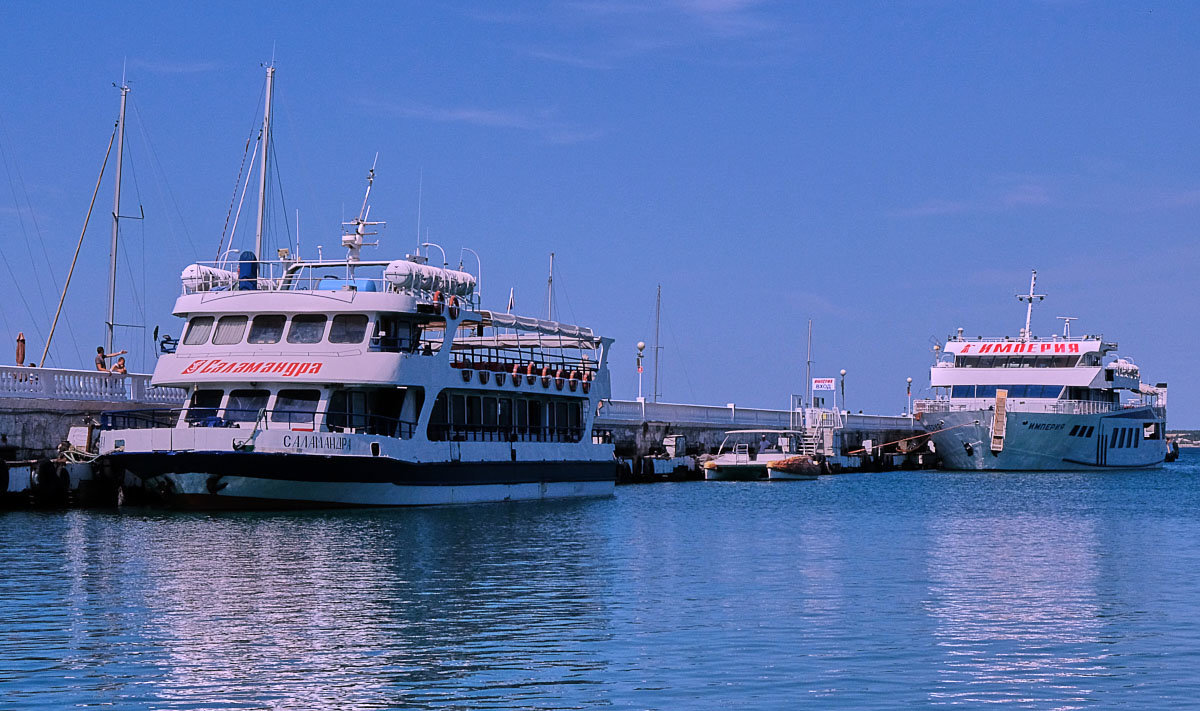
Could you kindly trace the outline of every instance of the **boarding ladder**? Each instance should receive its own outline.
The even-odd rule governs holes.
[[[749,445],[744,443],[735,444],[734,451],[734,464],[746,464],[750,462]]]
[[[994,415],[991,434],[991,444],[990,448],[992,452],[997,454],[1003,450],[1006,430],[1006,412],[1007,390],[999,389],[996,394],[996,399],[994,409]]]

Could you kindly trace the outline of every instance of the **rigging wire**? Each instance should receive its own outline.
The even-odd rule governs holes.
[[[180,226],[192,255],[198,255],[199,251],[191,235],[176,198],[166,177],[166,172],[163,168],[155,148],[149,137],[148,133],[135,100],[133,107],[139,130],[151,159],[150,163],[152,171],[157,171],[157,178],[154,182],[158,189],[164,206],[168,202],[162,193],[165,187],[166,197],[170,197],[170,204],[175,210]],[[169,218],[166,222],[176,250],[179,251],[179,242],[175,229],[174,223]],[[164,218],[169,213],[164,209]]]
[[[35,260],[30,244],[31,240],[27,230],[16,190],[16,184],[14,180],[7,156],[7,152],[3,150],[4,141],[0,141],[0,157],[3,161],[18,218],[18,223],[22,233],[22,241],[29,257],[29,266],[33,266]],[[13,275],[13,282],[26,306],[30,317],[35,323],[38,319],[24,298],[23,290]],[[42,307],[43,317],[49,321],[48,308],[45,302],[44,289],[34,289],[37,293]],[[7,138],[6,128],[1,136]],[[11,267],[9,267],[10,275],[12,272]],[[41,337],[39,328],[39,338]]]
[[[287,236],[287,245],[293,244],[290,224],[287,218],[288,212],[281,179],[281,171],[278,166],[278,162],[275,147],[277,141],[272,141],[270,145],[271,163],[273,167],[274,176],[282,207],[284,219],[282,221],[284,225]]]
[[[140,321],[142,325],[142,337],[137,341],[139,356],[144,367],[144,346],[146,315],[145,302],[139,295],[135,275],[138,273],[133,270],[126,245],[122,241],[123,253],[125,259],[136,313],[140,315]],[[145,220],[139,220],[142,271],[142,293],[145,294]],[[131,157],[129,163],[130,171],[139,205],[143,205],[135,164]],[[144,213],[144,208],[140,211]]]
[[[276,116],[282,115],[283,119],[282,123],[285,130],[285,136],[297,136],[293,129],[296,124],[292,120],[286,98],[286,93],[281,91],[276,86],[273,96],[273,102],[274,112]],[[313,174],[305,160],[307,153],[303,151],[297,151],[292,153],[292,160],[299,163],[299,175],[304,176],[312,176]],[[309,195],[310,205],[315,206],[321,204],[317,199],[310,179],[305,179],[301,181],[305,190]],[[299,249],[297,249],[296,259],[300,258]],[[293,186],[295,183],[293,173]],[[285,207],[285,220],[287,211]],[[271,143],[277,143],[277,139]],[[299,233],[295,237],[299,239]]]
[[[242,185],[243,173],[248,183],[250,172],[245,170],[246,158],[250,151],[251,142],[255,144],[255,148],[257,152],[257,143],[254,138],[256,126],[259,133],[258,142],[262,139],[260,122],[256,121],[251,123],[251,128],[245,144],[244,151],[227,214],[218,245],[218,252],[215,260],[221,260],[224,253],[230,247],[225,247],[227,234],[231,243],[241,209],[241,203],[238,199],[238,190]],[[265,80],[257,104],[261,106],[266,87]],[[235,201],[238,206],[236,215],[233,215],[233,222],[231,226],[230,218],[234,211]],[[242,199],[244,199],[245,189],[242,189]],[[256,111],[255,118],[259,115]]]

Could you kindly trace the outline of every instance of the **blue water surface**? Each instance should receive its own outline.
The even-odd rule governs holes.
[[[145,510],[0,513],[0,708],[234,709],[501,708],[729,709],[958,707],[967,708],[1197,708],[1200,698],[1200,454],[1186,451],[1181,461],[1154,473],[903,473],[841,475],[808,482],[702,482],[621,487],[613,499],[423,509],[285,514],[186,514]]]

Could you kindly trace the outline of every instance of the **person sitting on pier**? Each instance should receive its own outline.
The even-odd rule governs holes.
[[[119,357],[111,372],[117,374],[127,374],[126,360],[123,356]]]
[[[106,359],[116,357],[127,353],[127,350],[122,350],[109,354],[105,354],[103,346],[98,346],[95,361],[96,371],[109,372],[109,369],[106,364]]]

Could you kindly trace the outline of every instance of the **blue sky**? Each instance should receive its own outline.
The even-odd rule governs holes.
[[[170,3],[4,4],[0,113],[0,238],[7,270],[0,271],[1,329],[26,332],[31,352],[40,352],[116,113],[122,65],[131,87],[123,212],[147,217],[123,222],[119,320],[179,333],[170,312],[183,266],[216,253],[245,145],[261,109],[262,64],[274,54],[278,68],[275,135],[280,191],[274,191],[272,235],[283,243],[299,209],[303,254],[335,253],[340,221],[358,208],[366,170],[380,153],[372,216],[389,221],[381,254],[401,256],[415,243],[418,184],[423,174],[422,227],[457,260],[461,244],[482,254],[485,302],[502,309],[513,286],[519,311],[544,313],[548,252],[557,252],[557,316],[614,337],[614,396],[635,396],[634,342],[652,339],[655,286],[663,287],[662,400],[780,407],[804,387],[805,323],[814,319],[816,376],[847,369],[848,407],[892,414],[904,408],[904,378],[927,386],[931,341],[964,326],[969,334],[1015,335],[1025,315],[1015,298],[1036,266],[1047,301],[1034,315],[1035,332],[1051,334],[1059,314],[1077,316],[1076,333],[1102,332],[1142,365],[1147,379],[1171,383],[1171,425],[1200,427],[1200,391],[1195,376],[1199,201],[1200,6],[1187,3],[1010,2],[802,3],[734,0],[586,1],[575,2],[274,4],[212,3],[179,10]],[[103,335],[111,182],[105,177],[50,363],[85,365]],[[117,338],[139,367],[153,367],[143,331],[124,329]],[[239,234],[252,237],[253,202],[248,197]]]

